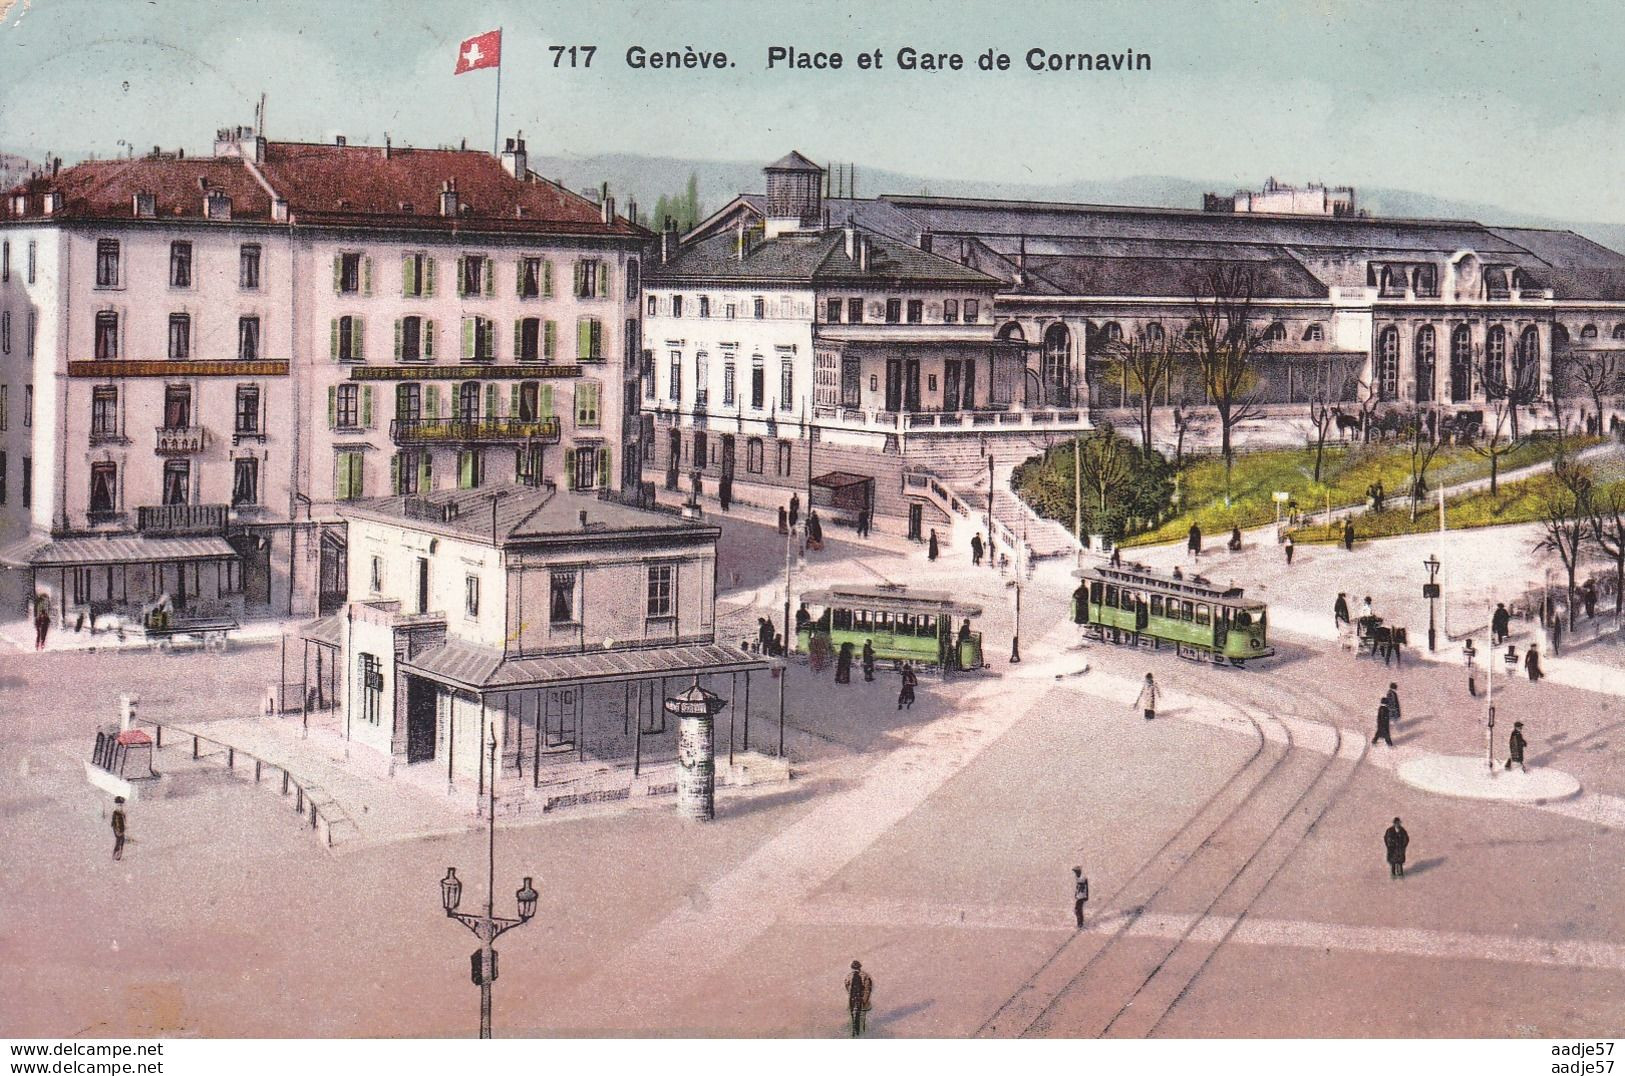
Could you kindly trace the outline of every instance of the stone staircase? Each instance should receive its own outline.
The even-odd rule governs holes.
[[[929,472],[953,493],[970,511],[969,515],[946,506],[958,525],[970,527],[984,526],[989,494],[988,457],[993,457],[993,517],[995,521],[995,544],[1007,547],[1006,554],[1024,543],[1028,557],[1035,559],[1069,555],[1079,548],[1068,530],[1055,522],[1038,517],[1010,489],[1010,479],[1015,466],[1043,452],[1052,443],[1066,438],[1041,435],[1000,434],[982,441],[974,438],[909,439],[906,460],[910,470]]]

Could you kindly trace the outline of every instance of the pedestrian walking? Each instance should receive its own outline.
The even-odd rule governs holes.
[[[788,521],[790,529],[794,530],[797,526],[800,516],[800,512],[801,506],[798,494],[792,494],[788,510]]]
[[[1073,890],[1074,910],[1077,928],[1081,930],[1085,925],[1085,908],[1089,898],[1089,883],[1081,866],[1075,866],[1073,870],[1074,876]]]
[[[911,709],[915,701],[915,689],[917,682],[917,677],[913,670],[912,663],[905,662],[901,671],[901,684],[897,706],[898,710]]]
[[[1391,720],[1397,723],[1400,719],[1401,713],[1400,701],[1397,690],[1397,683],[1391,682],[1384,699],[1389,708]]]
[[[928,560],[933,562],[937,560],[940,552],[937,533],[934,528],[930,530],[928,542]]]
[[[851,1037],[861,1037],[866,1030],[867,1016],[872,1007],[873,980],[871,976],[862,969],[861,962],[854,960],[851,964],[851,970],[845,980]]]
[[[806,523],[807,541],[807,547],[809,551],[821,551],[823,546],[823,535],[821,521],[815,509],[810,509]]]
[[[1075,588],[1072,598],[1072,619],[1075,624],[1082,625],[1088,623],[1089,615],[1089,583],[1085,580]]]
[[[861,659],[865,682],[870,683],[874,682],[875,655],[871,640],[866,639],[863,647]]]
[[[51,623],[49,598],[44,592],[38,592],[34,598],[34,622],[36,634],[36,651],[43,650]]]
[[[1147,673],[1139,693],[1131,709],[1136,708],[1142,709],[1145,720],[1154,720],[1160,691],[1156,684],[1151,673]]]
[[[778,518],[777,523],[778,533],[782,536],[787,536],[789,533],[788,514],[785,506],[781,505],[778,509]]]
[[[1386,743],[1388,747],[1393,747],[1390,724],[1392,715],[1386,696],[1379,704],[1376,721],[1376,730],[1371,742],[1374,745],[1380,742]]]
[[[1390,867],[1391,878],[1403,878],[1405,862],[1409,839],[1408,833],[1402,825],[1400,817],[1395,817],[1392,826],[1383,834],[1387,861]]]
[[[1334,629],[1350,623],[1350,613],[1346,593],[1339,592],[1334,603]]]
[[[774,633],[770,620],[765,617],[758,617],[758,645],[760,652],[766,654],[770,652]]]
[[[1114,543],[1109,563],[1112,568],[1120,568],[1122,565],[1122,557],[1120,545]]]
[[[1516,762],[1521,771],[1528,772],[1525,763],[1525,751],[1527,743],[1522,731],[1523,723],[1519,720],[1515,724],[1508,740],[1508,757],[1505,764],[1505,769],[1510,770]]]
[[[850,684],[853,650],[853,645],[850,641],[841,643],[837,658],[835,674],[835,682],[839,684]]]
[[[963,657],[966,646],[973,638],[970,621],[967,617],[962,623],[958,633],[953,657],[955,669],[963,669]]]
[[[1492,617],[1492,629],[1495,644],[1499,645],[1509,637],[1510,631],[1510,614],[1504,603],[1498,603]]]
[[[1181,567],[1176,564],[1172,569],[1171,575],[1174,580],[1181,580],[1184,578]]]
[[[1550,635],[1550,643],[1554,656],[1560,656],[1560,649],[1563,630],[1561,615],[1556,615],[1553,619]]]
[[[1202,542],[1202,531],[1194,521],[1189,528],[1187,542],[1187,550],[1193,560],[1199,559]]]
[[[1527,648],[1524,660],[1526,674],[1531,683],[1537,682],[1543,677],[1538,650],[1536,644],[1531,642]]]
[[[115,797],[115,805],[111,818],[111,826],[114,837],[114,845],[112,855],[113,860],[117,861],[121,860],[126,839],[126,816],[124,808],[125,797]]]
[[[732,498],[732,479],[731,475],[724,475],[719,483],[718,494],[721,510],[726,513],[730,509]]]
[[[1291,566],[1295,549],[1294,540],[1290,534],[1284,538],[1283,547],[1287,566]]]
[[[1596,583],[1594,579],[1588,579],[1582,589],[1581,594],[1586,616],[1589,619],[1595,617],[1598,594]]]
[[[1239,552],[1242,548],[1242,536],[1238,525],[1233,527],[1228,546],[1229,550],[1233,552]]]
[[[870,533],[870,514],[869,509],[865,508],[859,511],[857,519],[857,535],[860,537],[867,537]]]
[[[973,566],[980,566],[984,552],[984,545],[980,534],[973,534],[970,543],[973,562]]]
[[[1343,543],[1346,551],[1352,552],[1355,541],[1355,530],[1352,519],[1345,519],[1343,533]]]

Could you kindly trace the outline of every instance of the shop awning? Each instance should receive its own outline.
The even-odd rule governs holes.
[[[837,471],[832,471],[816,477],[812,479],[812,485],[837,490],[872,483],[873,477],[849,472]]]
[[[223,537],[150,537],[130,535],[116,535],[104,537],[81,537],[17,543],[0,552],[0,561],[12,566],[39,568],[115,564],[228,559],[239,555]]]
[[[343,615],[335,613],[301,625],[298,629],[298,636],[301,640],[337,648],[342,642],[345,619]]]
[[[578,683],[632,680],[756,671],[769,668],[771,663],[734,646],[710,643],[507,659],[500,651],[460,642],[449,642],[401,662],[402,670],[475,692],[495,692]]]

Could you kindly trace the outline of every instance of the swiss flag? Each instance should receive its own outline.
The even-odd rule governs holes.
[[[460,74],[480,69],[499,66],[501,54],[501,29],[487,32],[465,40],[460,47],[454,74]]]

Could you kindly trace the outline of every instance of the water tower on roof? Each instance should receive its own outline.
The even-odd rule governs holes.
[[[766,234],[771,237],[782,232],[821,226],[823,169],[797,152],[793,152],[765,167],[767,191]]]

